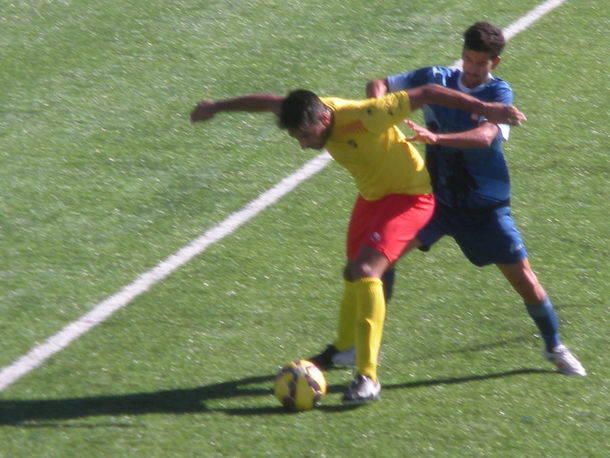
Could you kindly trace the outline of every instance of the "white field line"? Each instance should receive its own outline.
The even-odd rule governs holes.
[[[43,363],[46,359],[66,347],[73,341],[129,303],[135,298],[149,289],[213,244],[231,233],[269,206],[273,204],[300,184],[323,169],[331,159],[325,151],[309,161],[298,170],[284,179],[252,201],[239,211],[232,214],[150,270],[139,276],[136,280],[94,307],[91,311],[65,327],[59,332],[35,347],[31,351],[0,371],[0,391]]]
[[[269,206],[273,204],[300,184],[323,169],[331,160],[327,153],[322,153],[305,164],[298,170],[284,179],[244,207],[213,227],[150,270],[142,274],[133,282],[95,306],[92,310],[68,325],[42,343],[34,347],[27,353],[0,371],[0,392],[22,377],[42,364],[45,360],[66,347],[73,341],[106,319],[196,256],[213,244],[231,233]],[[547,0],[505,29],[504,33],[507,40],[528,27],[540,18],[567,0]],[[460,60],[452,65],[458,65]]]
[[[546,14],[567,1],[568,0],[547,0],[533,9],[525,15],[504,29],[503,30],[504,37],[507,41],[530,26]],[[462,59],[459,59],[451,65],[453,67],[462,67]]]
[[[547,0],[536,7],[524,16],[503,30],[504,35],[506,40],[508,40],[514,36],[527,28],[546,14],[567,1],[568,0]]]

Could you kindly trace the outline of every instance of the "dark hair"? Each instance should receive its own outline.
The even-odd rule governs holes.
[[[492,58],[499,56],[503,50],[505,45],[505,39],[501,30],[486,22],[477,22],[467,29],[464,35],[464,47],[472,51],[489,53]]]
[[[319,119],[321,114],[325,112],[327,108],[322,102],[316,94],[307,90],[299,89],[290,92],[282,102],[279,117],[279,127],[283,129],[300,129],[316,123]]]

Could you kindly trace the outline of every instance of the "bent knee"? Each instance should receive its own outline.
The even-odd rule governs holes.
[[[364,278],[379,278],[381,274],[377,273],[371,264],[363,262],[353,264],[351,270],[351,274],[353,281]]]

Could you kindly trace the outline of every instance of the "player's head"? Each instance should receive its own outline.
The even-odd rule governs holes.
[[[279,118],[279,127],[287,130],[290,135],[298,141],[302,148],[322,149],[330,133],[332,122],[332,113],[328,107],[324,105],[317,95],[311,91],[299,89],[289,93],[282,103]]]
[[[483,83],[487,78],[488,73],[496,67],[500,62],[500,55],[504,48],[505,44],[505,39],[501,30],[491,24],[484,22],[477,22],[468,28],[464,34],[464,45],[462,53],[464,75],[463,76],[463,83],[469,87],[474,87]]]

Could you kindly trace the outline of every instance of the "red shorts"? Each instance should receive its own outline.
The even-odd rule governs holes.
[[[392,264],[399,258],[409,241],[415,238],[416,234],[431,218],[434,208],[434,198],[432,194],[420,195],[391,194],[374,201],[367,201],[359,195],[351,214],[347,238],[347,256],[349,260],[354,260],[363,246],[369,246],[383,254]]]

